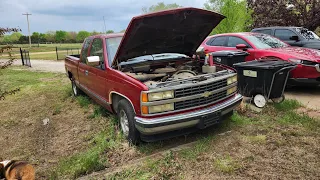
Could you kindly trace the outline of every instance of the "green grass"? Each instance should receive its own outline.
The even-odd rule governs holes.
[[[301,107],[301,103],[296,100],[294,100],[288,99],[290,100],[285,100],[284,102],[277,104],[279,103],[275,103],[274,106],[276,110],[281,111],[287,111],[294,110],[300,107]]]
[[[57,60],[57,57],[55,51],[54,53],[42,54],[30,54],[30,59],[33,60]]]
[[[210,143],[214,138],[213,134],[212,136],[205,137],[197,141],[195,146],[189,149],[183,150],[180,152],[180,156],[186,159],[191,160],[195,160],[200,154],[205,152],[206,151],[210,148]]]
[[[228,154],[227,156],[221,157],[214,160],[214,167],[219,171],[226,173],[233,173],[237,170],[241,168],[241,165],[230,156]]]
[[[245,139],[252,143],[261,144],[265,144],[266,142],[266,135],[263,135],[259,134],[255,136],[244,136]]]
[[[91,103],[91,101],[89,97],[85,95],[79,95],[81,96],[77,96],[76,98],[80,106],[84,108],[88,108]]]
[[[12,46],[14,47],[21,47],[30,51],[30,53],[35,52],[44,52],[55,51],[57,46],[59,49],[74,48],[80,48],[82,47],[82,43],[64,43],[60,44],[40,44],[38,48],[38,44],[32,44],[32,46],[33,47],[29,48],[29,44],[16,44]]]

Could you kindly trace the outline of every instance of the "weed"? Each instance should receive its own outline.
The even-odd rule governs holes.
[[[235,112],[231,118],[231,122],[235,124],[236,125],[242,126],[243,125],[250,124],[252,123],[252,119],[249,118],[245,116],[239,114]]]
[[[267,143],[266,142],[266,135],[257,135],[255,136],[245,136],[244,138],[248,141],[252,143],[263,144]]]
[[[194,160],[202,153],[206,151],[210,147],[210,143],[212,142],[214,136],[209,136],[197,141],[196,145],[192,148],[184,150],[180,152],[180,156],[189,160]]]
[[[52,114],[55,115],[56,115],[61,113],[62,105],[61,104],[57,104],[54,106],[54,110]]]
[[[91,102],[89,98],[90,97],[84,96],[79,96],[76,98],[80,106],[84,108],[88,108],[89,106],[90,103],[91,105]]]
[[[228,156],[230,155],[224,157],[218,158],[214,161],[214,165],[216,169],[222,172],[227,173],[233,173],[237,170],[241,168],[241,165],[237,162],[233,160],[231,156]]]
[[[301,107],[300,101],[299,103],[297,100],[293,100],[289,99],[291,100],[286,100],[281,103],[275,103],[274,106],[278,111],[287,111],[294,110],[300,107]]]

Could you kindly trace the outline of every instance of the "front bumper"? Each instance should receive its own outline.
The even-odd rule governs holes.
[[[219,104],[214,105],[210,107],[195,111],[173,115],[162,117],[153,118],[149,118],[135,117],[135,125],[141,134],[150,135],[162,133],[196,126],[201,129],[207,127],[216,123],[220,120],[222,116],[232,111],[240,104],[242,100],[242,96],[240,94],[236,94],[236,95],[229,99]]]

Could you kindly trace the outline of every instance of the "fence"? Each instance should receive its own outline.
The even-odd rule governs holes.
[[[82,49],[76,48],[60,48],[56,47],[56,52],[57,60],[61,60],[65,59],[65,58],[67,55],[80,54],[80,50]]]
[[[20,48],[20,52],[22,63],[22,65],[31,67],[30,56],[29,51],[25,50],[26,49],[22,50],[22,48]]]

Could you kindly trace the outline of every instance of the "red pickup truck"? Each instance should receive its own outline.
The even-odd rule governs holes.
[[[80,55],[67,56],[65,60],[65,66],[67,74],[71,81],[74,95],[84,92],[108,110],[117,114],[122,132],[132,144],[141,141],[153,141],[187,133],[194,130],[207,127],[219,122],[224,117],[232,114],[234,109],[241,103],[242,96],[237,93],[237,77],[234,71],[217,66],[208,68],[203,61],[194,56],[198,47],[216,25],[225,17],[214,12],[193,8],[182,8],[148,14],[133,18],[124,34],[113,34],[92,36],[85,39]]]

